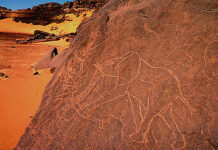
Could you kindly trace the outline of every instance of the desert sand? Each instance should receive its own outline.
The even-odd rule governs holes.
[[[58,51],[60,52],[67,48],[69,44],[63,38],[59,41],[47,42],[43,43],[35,44],[20,45],[16,44],[16,38],[21,38],[29,36],[25,34],[5,33],[0,33],[0,71],[9,76],[9,78],[0,78],[0,117],[1,121],[0,126],[0,150],[6,150],[11,149],[14,147],[25,130],[26,127],[39,106],[42,96],[45,87],[49,81],[52,75],[49,69],[41,71],[39,71],[40,75],[34,76],[32,71],[31,66],[35,63],[45,54],[54,47],[57,47]],[[6,20],[1,20],[0,26]],[[22,26],[18,26],[19,29],[24,29],[20,27]],[[15,25],[18,23],[11,22]],[[34,25],[32,29],[36,29]],[[14,32],[12,29],[10,32]],[[23,30],[19,30],[20,32]]]
[[[57,41],[46,42],[34,44],[16,44],[16,39],[28,37],[33,34],[35,30],[40,30],[58,35],[70,33],[75,32],[78,26],[84,18],[84,14],[86,19],[93,14],[93,10],[83,12],[80,16],[76,16],[73,14],[67,14],[68,21],[63,22],[58,24],[54,23],[45,26],[39,25],[35,25],[18,22],[14,22],[12,18],[0,20],[0,71],[10,77],[8,78],[0,78],[0,117],[1,121],[0,126],[0,150],[4,149],[5,150],[12,149],[17,143],[20,137],[24,132],[32,117],[35,113],[40,103],[42,98],[43,92],[50,79],[52,75],[49,69],[39,71],[39,75],[35,76],[33,75],[34,71],[30,68],[38,61],[49,51],[55,47],[57,48],[59,53],[69,46],[69,42],[64,39]],[[56,30],[51,30],[52,28],[56,28]]]
[[[19,33],[33,34],[35,30],[41,30],[46,32],[53,33],[57,35],[70,33],[75,32],[77,27],[81,22],[84,18],[83,16],[86,15],[87,18],[91,16],[93,14],[93,10],[89,10],[91,11],[86,11],[81,14],[80,16],[76,16],[73,14],[67,14],[66,17],[67,17],[69,21],[65,21],[61,23],[57,24],[58,23],[53,23],[45,26],[41,25],[35,25],[18,22],[18,23],[13,21],[13,18],[9,18],[1,20],[0,21],[0,32],[4,32]],[[58,29],[56,30],[51,30],[53,26],[53,28],[55,27]]]

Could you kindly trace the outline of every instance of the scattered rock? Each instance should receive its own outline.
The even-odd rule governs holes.
[[[34,36],[33,37],[29,37],[25,39],[20,39],[16,40],[16,43],[19,44],[37,43],[44,42],[52,41],[56,41],[60,40],[60,38],[68,37],[69,38],[74,38],[76,34],[77,33],[70,33],[57,36],[54,34],[48,33],[43,31],[37,30],[34,32]]]
[[[5,74],[1,72],[0,73],[0,77],[3,78],[7,78],[9,77]]]
[[[39,75],[38,71],[37,71],[33,74],[34,76]]]
[[[58,27],[56,26],[54,26],[49,30],[53,31],[54,30],[58,30]]]
[[[55,34],[53,34],[39,30],[35,30],[34,33],[34,39],[45,39],[47,37],[48,38],[49,37],[50,38],[55,37]]]
[[[5,76],[5,74],[0,72],[0,77],[1,77]]]
[[[12,48],[17,48],[14,46],[12,46]]]

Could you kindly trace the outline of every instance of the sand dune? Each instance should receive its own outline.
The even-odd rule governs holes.
[[[13,18],[9,18],[1,20],[0,21],[0,32],[4,32],[19,33],[33,34],[35,30],[41,30],[47,32],[57,34],[55,35],[70,33],[75,32],[77,27],[81,22],[84,18],[83,16],[86,15],[86,17],[90,17],[93,13],[93,10],[90,11],[86,11],[84,12],[78,17],[73,14],[68,14],[64,17],[69,18],[67,19],[71,21],[66,21],[62,23],[56,24],[58,23],[53,23],[45,26],[39,25],[28,24],[19,22],[18,23],[14,21],[13,22]],[[52,27],[57,27],[57,30],[52,30],[51,32]]]

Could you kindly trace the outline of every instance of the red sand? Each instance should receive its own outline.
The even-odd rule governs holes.
[[[77,27],[83,19],[83,13],[78,17],[72,14],[69,14],[69,18],[74,21],[66,21],[62,23],[58,24],[54,23],[46,26],[35,25],[22,23],[18,23],[14,22],[11,18],[0,20],[0,71],[4,73],[10,77],[4,81],[1,77],[0,80],[0,124],[0,150],[5,150],[12,149],[17,143],[20,137],[24,132],[26,127],[30,121],[37,109],[41,101],[42,95],[45,87],[49,81],[52,75],[48,70],[43,72],[38,76],[33,76],[33,72],[30,68],[32,64],[37,62],[42,56],[54,47],[57,47],[58,51],[60,52],[69,46],[69,43],[62,39],[59,41],[47,42],[36,44],[19,45],[15,44],[15,39],[17,39],[29,36],[24,34],[32,34],[36,30],[41,30],[52,33],[57,34],[55,35],[61,34],[75,32]],[[86,17],[90,17],[94,11],[88,11],[84,14],[87,14]],[[53,26],[58,27],[58,30],[50,31]],[[11,65],[12,67],[8,69],[1,68],[3,66],[7,66]]]
[[[15,35],[11,34],[0,33],[0,65],[6,66],[11,65],[11,68],[5,69],[0,68],[0,72],[3,72],[10,77],[4,81],[2,77],[0,80],[0,118],[0,150],[4,150],[11,149],[16,145],[20,137],[24,133],[26,126],[30,123],[31,118],[35,113],[41,101],[41,98],[45,87],[49,81],[52,75],[48,70],[42,71],[41,75],[33,76],[33,73],[30,67],[33,63],[38,61],[42,56],[55,46],[57,47],[59,52],[66,48],[70,44],[63,41],[48,42],[43,44],[15,45],[15,38],[19,37],[19,34]],[[12,48],[13,45],[16,48]]]

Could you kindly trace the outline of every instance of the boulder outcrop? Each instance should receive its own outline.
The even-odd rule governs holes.
[[[45,3],[47,4],[42,4],[38,6],[34,6],[32,9],[20,10],[19,9],[19,13],[21,14],[14,18],[14,21],[18,22],[20,21],[24,23],[31,23],[35,25],[39,24],[41,25],[45,25],[49,24],[53,22],[59,23],[64,21],[63,18],[58,19],[54,17],[57,16],[63,13],[61,4],[55,3]]]
[[[73,2],[67,2],[63,4],[55,3],[56,2],[42,4],[35,6],[31,9],[30,8],[26,9],[13,11],[9,10],[4,7],[0,7],[0,19],[9,18],[14,18],[14,21],[19,22],[27,23],[31,23],[35,25],[47,25],[54,22],[56,23],[60,23],[66,20],[65,15],[71,13],[78,15],[85,11],[92,9],[95,9],[96,11],[102,7],[107,1],[108,0],[76,0]]]
[[[70,41],[70,39],[73,39],[77,33],[72,33],[62,34],[57,36],[54,34],[46,32],[39,30],[35,30],[34,33],[34,35],[26,38],[18,39],[16,40],[16,44],[24,44],[37,43],[44,42],[53,41],[57,41],[61,39],[62,38],[66,38],[66,41]]]
[[[0,6],[0,19],[2,19],[6,18],[5,14],[3,13],[8,10],[7,8],[3,7]]]
[[[15,150],[48,149],[46,150],[62,149],[69,150],[73,149],[78,150],[82,149],[99,150],[105,149],[112,150],[116,149],[131,150],[170,150],[178,149],[187,150],[191,149],[206,150],[213,150],[218,149],[218,126],[217,83],[217,55],[218,40],[217,33],[218,15],[216,1],[192,0],[110,0],[106,5],[90,18],[82,22],[77,31],[77,35],[73,40],[70,47],[65,51],[60,64],[55,70],[53,78],[46,87],[40,107],[15,148]]]
[[[0,6],[0,10],[7,10],[7,8],[5,7]]]

